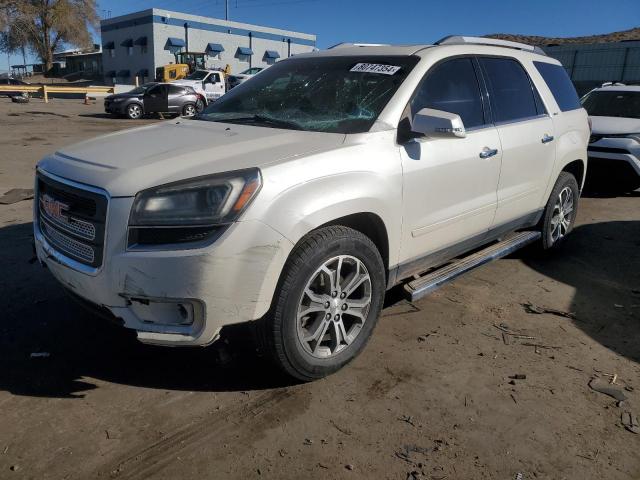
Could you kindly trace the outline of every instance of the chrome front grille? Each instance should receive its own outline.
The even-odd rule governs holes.
[[[60,232],[53,227],[46,221],[42,221],[41,225],[43,233],[61,252],[74,258],[85,262],[89,264],[93,263],[95,258],[95,251],[91,246],[84,244]]]
[[[108,202],[106,194],[99,190],[92,187],[86,187],[59,179],[55,179],[38,172],[37,192],[38,210],[38,222],[39,230],[51,246],[61,254],[91,267],[97,268],[102,264],[104,245],[106,217]]]

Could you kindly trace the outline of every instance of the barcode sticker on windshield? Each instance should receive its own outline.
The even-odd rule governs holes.
[[[350,70],[351,72],[372,73],[377,73],[387,75],[393,75],[398,72],[402,68],[399,66],[386,65],[378,64],[362,63],[358,63]]]

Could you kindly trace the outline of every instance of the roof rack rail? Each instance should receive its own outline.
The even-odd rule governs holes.
[[[376,44],[372,43],[370,44],[360,43],[356,43],[344,42],[332,46],[328,48],[328,50],[341,48],[358,47],[372,47],[389,46],[389,44]]]
[[[471,44],[492,46],[496,46],[515,49],[531,52],[546,56],[546,53],[539,47],[517,42],[484,37],[462,36],[456,35],[452,35],[443,38],[434,43],[437,45],[454,45]]]

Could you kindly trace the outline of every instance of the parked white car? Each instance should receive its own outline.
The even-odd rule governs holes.
[[[228,80],[229,88],[233,88],[239,85],[264,70],[264,68],[260,67],[252,67],[241,72],[237,74],[231,75],[228,76]]]
[[[583,97],[582,104],[590,116],[592,129],[588,150],[590,167],[587,183],[595,189],[604,188],[625,192],[640,189],[640,86],[628,86],[621,84],[606,84],[601,87],[593,90]]]
[[[189,86],[205,97],[207,102],[211,102],[216,100],[226,93],[226,84],[223,73],[219,71],[205,70],[195,70],[195,71],[183,79],[177,80],[170,82],[178,85]]]
[[[194,120],[171,121],[115,133],[67,147],[41,160],[37,167],[34,230],[37,257],[75,298],[135,331],[142,342],[163,345],[210,345],[227,325],[252,322],[263,350],[287,373],[301,380],[315,379],[338,370],[361,352],[375,328],[387,289],[402,284],[408,297],[414,300],[470,269],[534,241],[546,249],[559,247],[573,227],[587,162],[588,121],[575,91],[561,64],[525,44],[453,36],[431,46],[348,46],[287,58],[223,96]]]

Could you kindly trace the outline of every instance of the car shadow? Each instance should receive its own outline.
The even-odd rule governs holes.
[[[159,389],[193,391],[232,391],[257,390],[290,386],[292,382],[256,353],[247,328],[239,327],[226,331],[224,339],[209,348],[167,348],[144,345],[138,342],[132,332],[94,317],[69,300],[52,276],[34,260],[31,244],[31,223],[0,227],[0,270],[6,273],[0,277],[0,305],[4,313],[0,319],[0,347],[6,367],[0,370],[0,389],[16,395],[63,398],[82,398],[87,391],[97,388],[97,381]],[[575,325],[606,347],[634,361],[640,360],[640,221],[596,223],[577,227],[561,250],[553,254],[538,253],[533,247],[514,254],[531,268],[544,275],[575,288],[572,309],[576,315]],[[385,306],[390,307],[402,298],[400,288],[389,291]]]
[[[0,319],[0,348],[5,368],[0,369],[0,389],[16,395],[64,398],[82,398],[87,391],[97,388],[96,380],[149,388],[190,391],[233,391],[256,390],[289,386],[292,382],[257,354],[251,343],[242,340],[251,333],[245,328],[237,328],[225,333],[225,338],[209,348],[167,348],[144,345],[137,341],[133,332],[97,318],[68,298],[49,272],[35,261],[31,244],[31,223],[0,228],[0,290],[2,294],[0,302],[4,313]]]
[[[582,225],[575,228],[561,249],[551,254],[532,249],[524,250],[517,254],[529,267],[542,274],[575,289],[571,310],[575,315],[574,324],[591,338],[607,348],[635,362],[640,362],[640,221],[612,221]]]

